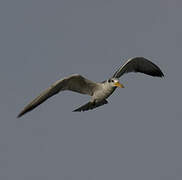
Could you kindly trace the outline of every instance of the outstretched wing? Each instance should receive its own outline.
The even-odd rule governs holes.
[[[74,112],[78,112],[91,110],[98,107],[108,103],[109,102],[105,99],[101,100],[103,101],[97,102],[89,102],[78,108],[73,111]]]
[[[131,72],[138,72],[143,73],[148,75],[153,76],[163,77],[164,75],[158,66],[143,57],[135,57],[130,59],[116,71],[113,76],[114,78],[118,78],[122,76],[123,74]]]
[[[37,97],[24,108],[17,117],[20,117],[26,113],[32,110],[45,101],[52,96],[56,94],[61,91],[65,90],[69,90],[83,94],[87,94],[92,96],[94,92],[95,88],[97,88],[97,84],[87,79],[80,75],[76,74],[75,74],[68,77],[61,79],[57,81],[53,84],[47,89],[45,90]]]

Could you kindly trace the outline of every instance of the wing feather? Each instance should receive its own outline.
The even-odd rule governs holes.
[[[123,74],[131,72],[138,72],[146,74],[152,76],[163,77],[164,75],[160,69],[159,67],[149,60],[144,58],[145,57],[136,57],[129,59],[126,63],[119,68],[114,74],[113,77],[118,78],[122,76]]]
[[[74,112],[78,112],[91,110],[98,107],[108,103],[109,102],[105,99],[101,100],[103,101],[97,102],[89,102],[74,110],[72,111]]]
[[[45,101],[49,98],[61,91],[66,90],[68,90],[84,94],[87,94],[92,96],[94,92],[94,90],[97,86],[97,83],[95,83],[87,79],[80,75],[76,74],[75,74],[68,77],[61,79],[57,81],[48,88],[45,90],[37,97],[26,106],[25,107],[19,114],[17,117],[20,117],[26,113],[32,110]]]

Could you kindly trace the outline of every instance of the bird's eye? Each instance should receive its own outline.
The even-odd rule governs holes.
[[[111,81],[109,78],[108,82],[110,83]]]
[[[111,80],[111,82],[114,82],[114,80]]]

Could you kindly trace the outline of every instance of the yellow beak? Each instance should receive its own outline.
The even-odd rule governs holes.
[[[118,82],[117,83],[116,81],[115,86],[122,88],[124,88],[124,85]]]

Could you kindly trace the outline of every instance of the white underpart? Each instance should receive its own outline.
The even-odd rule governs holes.
[[[102,100],[107,98],[113,91],[113,86],[109,83],[99,83],[99,87],[94,93],[94,94],[91,99],[92,103],[94,101],[98,102]]]

